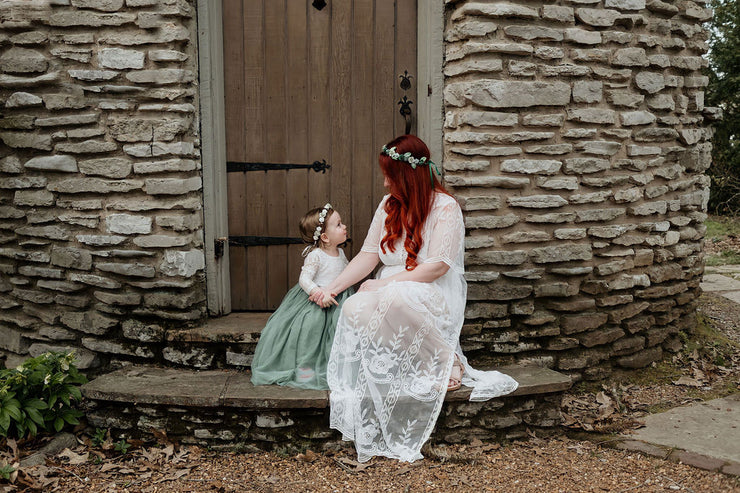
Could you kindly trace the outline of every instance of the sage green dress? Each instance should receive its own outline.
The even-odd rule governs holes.
[[[279,384],[298,388],[327,390],[326,369],[342,304],[354,291],[350,288],[336,297],[339,305],[322,308],[309,300],[309,293],[316,287],[326,286],[335,279],[348,263],[341,249],[339,256],[333,257],[320,249],[315,249],[306,256],[298,284],[289,290],[278,308],[270,317],[261,333],[252,364],[252,384],[257,385]]]

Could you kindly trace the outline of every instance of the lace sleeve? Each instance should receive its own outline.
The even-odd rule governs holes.
[[[385,227],[384,221],[385,215],[384,207],[388,196],[386,195],[381,201],[375,212],[373,219],[362,247],[360,251],[371,253],[379,253],[379,247]]]
[[[452,200],[438,209],[430,219],[432,220],[432,229],[428,239],[429,243],[428,256],[424,263],[443,262],[453,268],[457,269],[462,267],[455,264],[459,263],[458,258],[464,247],[464,238],[465,232],[462,212],[456,201]]]
[[[319,286],[313,281],[319,270],[321,264],[319,255],[317,250],[314,250],[308,254],[304,261],[299,278],[299,284],[306,294],[310,295],[312,290],[313,290]]]

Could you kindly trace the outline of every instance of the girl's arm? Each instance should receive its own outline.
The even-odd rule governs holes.
[[[330,294],[338,294],[358,282],[371,273],[379,261],[379,255],[376,253],[372,253],[364,251],[360,251],[352,260],[337,278],[331,283],[323,288],[324,292]]]
[[[306,257],[303,264],[299,278],[299,284],[306,294],[310,295],[316,292],[318,287],[314,281],[314,279],[320,267],[320,258],[312,250]]]

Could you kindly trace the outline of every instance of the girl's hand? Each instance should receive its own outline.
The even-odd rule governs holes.
[[[358,292],[369,291],[375,291],[386,285],[388,283],[384,280],[376,279],[369,279],[363,282],[358,291]]]
[[[309,301],[321,306],[321,302],[323,299],[325,295],[324,291],[320,288],[317,287],[312,290],[310,295],[309,297]]]
[[[321,303],[322,308],[326,308],[332,305],[338,306],[338,302],[336,300],[331,294],[326,294],[328,295],[325,295]]]

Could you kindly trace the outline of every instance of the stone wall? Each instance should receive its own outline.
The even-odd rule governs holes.
[[[710,180],[703,173],[710,164],[710,132],[704,121],[718,116],[718,110],[704,107],[706,33],[701,24],[712,16],[703,1],[617,0],[561,0],[556,2],[526,1],[515,3],[448,0],[446,16],[445,105],[445,179],[466,210],[469,301],[463,347],[475,361],[540,364],[587,378],[603,378],[614,366],[637,368],[661,358],[664,349],[677,349],[677,332],[693,327],[703,265],[702,245]]]
[[[197,62],[194,0],[6,0],[0,3],[0,260],[0,354],[11,367],[23,357],[51,349],[74,348],[84,369],[117,364],[117,360],[168,360],[160,345],[166,328],[205,316],[205,296],[201,184],[197,108]],[[175,361],[181,356],[169,353]]]

